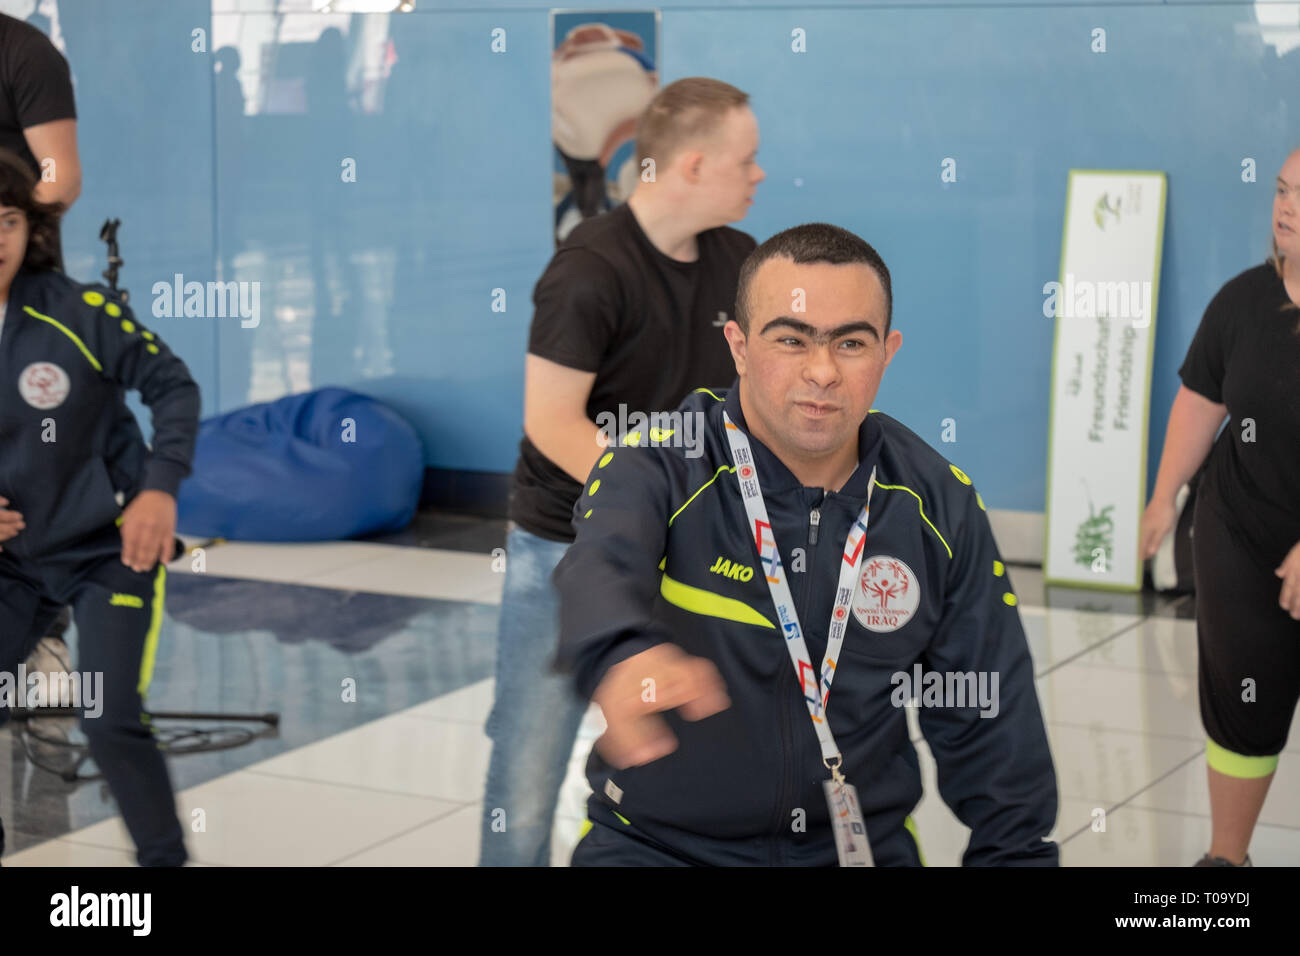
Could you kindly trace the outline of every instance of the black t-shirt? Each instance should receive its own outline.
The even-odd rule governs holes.
[[[693,388],[727,386],[735,379],[735,369],[721,326],[733,316],[740,265],[757,244],[748,234],[723,226],[697,235],[698,259],[691,263],[679,262],[663,254],[647,238],[627,204],[578,225],[556,253],[533,291],[535,310],[529,338],[529,353],[571,368],[596,373],[586,412],[594,422],[603,411],[618,417],[621,403],[627,416],[674,410]],[[553,541],[573,541],[572,510],[583,486],[543,455],[526,436],[522,440],[510,498],[510,517],[526,531]]]
[[[75,119],[76,113],[70,71],[66,60],[42,32],[29,24],[9,16],[0,15],[0,146],[16,153],[27,163],[39,180],[41,173],[39,162],[28,146],[23,133],[24,128],[63,119]]]
[[[1209,452],[1199,493],[1256,548],[1271,571],[1300,539],[1300,310],[1282,308],[1289,300],[1282,280],[1270,263],[1243,272],[1224,285],[1209,304],[1179,373],[1186,387],[1227,408],[1230,419]]]

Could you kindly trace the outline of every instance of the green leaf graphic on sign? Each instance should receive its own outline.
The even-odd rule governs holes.
[[[1090,515],[1077,527],[1074,551],[1074,559],[1077,564],[1091,568],[1099,556],[1097,552],[1100,550],[1104,556],[1105,566],[1109,567],[1113,551],[1113,540],[1114,522],[1110,515],[1114,505],[1107,505],[1098,512],[1094,511],[1090,502]]]
[[[1107,215],[1112,216],[1116,222],[1119,220],[1121,199],[1117,198],[1113,206],[1109,202],[1108,194],[1104,192],[1095,204],[1093,212],[1095,221],[1100,229],[1104,229]]]

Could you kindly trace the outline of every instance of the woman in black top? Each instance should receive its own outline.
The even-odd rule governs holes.
[[[1273,253],[1268,262],[1240,274],[1222,287],[1208,307],[1179,373],[1183,382],[1170,415],[1155,491],[1142,518],[1142,556],[1151,557],[1175,521],[1174,495],[1204,463],[1193,528],[1199,658],[1198,675],[1201,717],[1206,730],[1212,833],[1210,850],[1197,865],[1249,865],[1249,844],[1300,697],[1300,387],[1300,149],[1289,155],[1277,178],[1272,214]],[[1226,416],[1229,423],[1214,439]]]

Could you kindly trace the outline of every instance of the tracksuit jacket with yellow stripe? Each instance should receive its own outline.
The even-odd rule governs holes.
[[[103,287],[79,284],[60,273],[20,271],[12,282],[0,336],[0,494],[11,501],[7,508],[23,513],[26,528],[2,546],[15,557],[38,560],[113,524],[121,510],[116,497],[120,491],[126,503],[141,490],[156,489],[176,497],[181,481],[189,474],[198,428],[200,393],[184,362]],[[126,389],[137,389],[153,415],[153,447],[147,447],[123,399]]]
[[[663,713],[679,745],[672,754],[642,766],[615,770],[594,751],[588,761],[589,817],[694,863],[729,865],[835,865],[837,858],[822,785],[829,775],[784,640],[750,529],[723,426],[723,410],[748,434],[735,386],[728,392],[696,391],[679,411],[704,416],[703,454],[674,446],[673,435],[633,436],[601,457],[574,508],[575,539],[554,573],[561,599],[559,664],[587,700],[613,664],[667,641],[716,665],[732,703],[725,712],[694,722]],[[826,709],[847,779],[856,786],[876,865],[914,865],[924,861],[911,813],[923,796],[919,765],[900,700],[900,673],[957,673],[997,675],[997,715],[981,717],[981,705],[918,707],[919,724],[938,767],[938,792],[971,833],[964,865],[1056,865],[1059,848],[1047,838],[1058,812],[1056,779],[1034,683],[1032,663],[1011,587],[980,498],[970,479],[895,419],[873,410],[859,430],[860,466],[840,492],[804,487],[770,450],[750,435],[761,486],[812,663],[820,671],[846,537],[865,500],[869,473],[877,471],[861,568],[876,558],[893,560],[919,594],[911,614],[870,618],[865,593],[857,594]]]

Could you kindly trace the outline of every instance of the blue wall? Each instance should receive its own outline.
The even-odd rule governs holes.
[[[716,75],[750,92],[762,131],[760,161],[769,175],[743,228],[760,240],[799,221],[827,220],[854,229],[878,247],[894,274],[897,325],[905,339],[876,404],[909,424],[973,476],[990,508],[1043,509],[1052,323],[1042,315],[1042,285],[1057,278],[1068,168],[1164,169],[1169,185],[1152,402],[1151,481],[1182,355],[1216,287],[1267,255],[1273,178],[1288,148],[1300,144],[1300,50],[1280,59],[1261,37],[1253,3],[860,3],[690,5],[664,0],[660,57],[663,82],[689,75]],[[267,0],[242,0],[214,17],[207,0],[60,0],[59,17],[77,82],[85,190],[64,225],[69,271],[90,280],[105,266],[97,228],[107,215],[121,216],[125,284],[138,311],[186,358],[204,389],[206,414],[324,383],[356,387],[389,401],[419,427],[434,468],[510,471],[521,426],[523,358],[534,283],[552,253],[548,4],[526,0],[430,3],[387,20],[397,58],[380,113],[363,113],[345,99],[343,45],[280,46],[276,70],[305,78],[304,111],[243,116],[229,70],[214,77],[212,55],[191,52],[191,30],[301,28],[313,13],[266,14]],[[236,318],[151,318],[149,289],[156,281],[217,279],[261,282],[261,326],[244,330]],[[939,445],[942,418],[957,419],[957,445]],[[958,160],[958,183],[940,183],[942,158]],[[1241,183],[1242,157],[1258,160],[1258,183]],[[1106,28],[1108,53],[1090,52],[1092,28]],[[792,28],[806,30],[808,53],[790,52]],[[491,30],[506,30],[507,53],[490,52]],[[506,289],[508,311],[491,311],[491,289]],[[340,181],[343,158],[356,159],[357,182]],[[600,8],[642,9],[651,4],[605,3]]]

